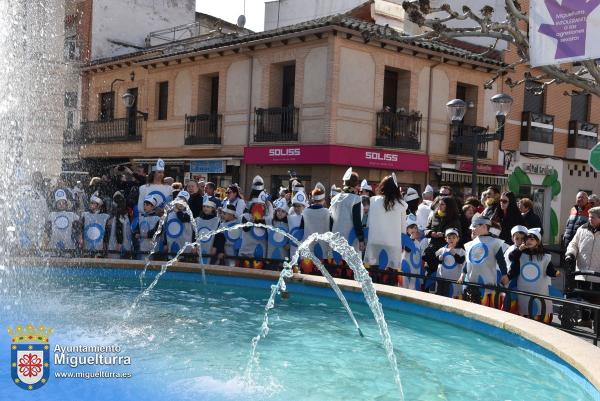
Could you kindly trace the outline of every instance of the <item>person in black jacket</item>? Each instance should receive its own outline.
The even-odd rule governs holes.
[[[491,219],[492,221],[500,224],[501,229],[499,237],[509,245],[513,245],[511,231],[514,226],[520,225],[524,225],[524,220],[518,207],[514,193],[509,191],[501,194],[500,201],[500,206],[495,212]]]
[[[203,196],[199,189],[197,181],[193,180],[189,180],[186,187],[187,190],[190,195],[190,198],[188,202],[188,206],[189,206],[194,218],[196,218],[200,216],[202,212]]]
[[[528,198],[522,198],[519,202],[518,206],[524,220],[524,226],[528,228],[541,228],[541,232],[543,236],[543,231],[542,222],[539,216],[535,214],[533,209],[534,207],[533,202]]]
[[[426,269],[428,274],[432,274],[437,271],[439,260],[435,254],[437,250],[445,246],[445,233],[448,228],[453,228],[460,232],[461,228],[459,212],[454,197],[448,196],[440,199],[436,209],[429,219],[428,224],[425,230],[425,236],[431,240],[424,252],[423,260],[427,263]]]

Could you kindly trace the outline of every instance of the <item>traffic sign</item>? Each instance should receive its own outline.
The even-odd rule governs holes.
[[[598,173],[600,173],[600,143],[597,143],[590,151],[590,153],[588,161],[589,165]]]

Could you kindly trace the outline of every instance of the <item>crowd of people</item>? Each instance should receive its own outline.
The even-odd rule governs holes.
[[[449,186],[442,186],[437,193],[429,184],[420,195],[414,188],[399,186],[394,174],[388,175],[374,188],[350,167],[341,179],[341,188],[334,185],[328,190],[319,182],[311,189],[292,176],[288,187],[281,187],[277,194],[268,194],[261,176],[254,177],[247,197],[236,183],[221,189],[211,182],[189,181],[184,185],[164,175],[164,162],[159,159],[146,175],[142,167],[132,171],[125,167],[116,167],[108,176],[92,178],[86,189],[78,182],[72,189],[59,180],[49,199],[38,197],[48,206],[45,248],[60,251],[103,252],[111,257],[144,258],[151,252],[156,259],[171,257],[179,252],[188,261],[200,260],[204,263],[260,268],[278,267],[297,252],[296,244],[280,233],[257,226],[248,226],[210,235],[211,231],[247,222],[260,223],[275,227],[302,241],[315,233],[338,232],[362,258],[374,281],[464,299],[530,316],[548,322],[552,317],[552,303],[538,301],[530,303],[528,296],[511,297],[496,293],[493,287],[501,285],[548,296],[551,278],[559,275],[543,245],[544,227],[532,201],[527,198],[518,199],[514,193],[490,186],[478,197],[460,199]],[[568,265],[579,270],[600,270],[600,202],[597,197],[580,191],[570,214],[562,240]],[[329,242],[319,240],[310,244],[310,251],[335,277],[352,278],[354,273]],[[300,258],[296,268],[307,274],[319,274],[319,267],[312,258]],[[600,278],[585,277],[577,282],[582,289],[600,290]],[[475,283],[483,286],[462,285],[460,283]],[[198,247],[188,245],[197,241]],[[435,277],[449,280],[430,280]]]

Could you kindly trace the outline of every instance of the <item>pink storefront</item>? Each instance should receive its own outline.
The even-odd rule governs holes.
[[[328,189],[332,184],[341,185],[341,178],[345,170],[351,166],[358,172],[362,179],[366,178],[371,185],[376,184],[384,177],[392,172],[396,173],[400,182],[405,186],[411,186],[418,190],[422,189],[425,184],[426,174],[429,167],[429,158],[425,154],[364,147],[363,148],[337,145],[298,145],[296,146],[253,146],[244,148],[244,164],[246,171],[246,185],[256,175],[261,175],[264,179],[269,190],[274,192],[280,185],[287,186],[290,171],[294,172],[303,182],[306,186],[311,188],[318,182],[322,182]]]

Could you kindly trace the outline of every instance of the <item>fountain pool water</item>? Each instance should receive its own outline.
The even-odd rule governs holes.
[[[128,320],[121,319],[123,312],[139,292],[139,270],[88,268],[46,268],[16,267],[2,271],[2,281],[10,290],[3,294],[0,317],[1,327],[31,322],[55,328],[50,341],[53,352],[55,345],[118,345],[122,347],[121,355],[131,357],[131,365],[108,367],[81,366],[77,368],[52,364],[50,381],[42,388],[26,395],[29,400],[54,400],[78,399],[93,400],[117,399],[122,400],[154,399],[159,400],[316,400],[333,399],[356,400],[398,400],[398,389],[389,378],[389,365],[382,350],[377,326],[360,293],[345,292],[366,336],[360,337],[331,289],[288,282],[289,300],[278,300],[278,306],[270,312],[270,335],[262,341],[259,350],[261,362],[254,374],[253,387],[244,386],[243,376],[248,356],[248,341],[261,323],[267,291],[273,281],[207,274],[207,285],[201,285],[201,273],[167,272],[144,302]],[[397,340],[396,352],[403,381],[406,400],[457,400],[476,399],[505,400],[595,400],[600,395],[582,376],[542,348],[507,332],[501,335],[484,324],[462,318],[449,323],[419,316],[424,307],[382,298],[391,335]],[[54,377],[57,372],[87,372],[96,370],[133,373],[132,379],[62,379]],[[2,399],[22,399],[24,390],[10,384],[9,364],[0,365]],[[9,361],[9,346],[0,347],[0,360]],[[157,271],[147,271],[148,278],[156,276]],[[30,287],[26,294],[15,289]]]

